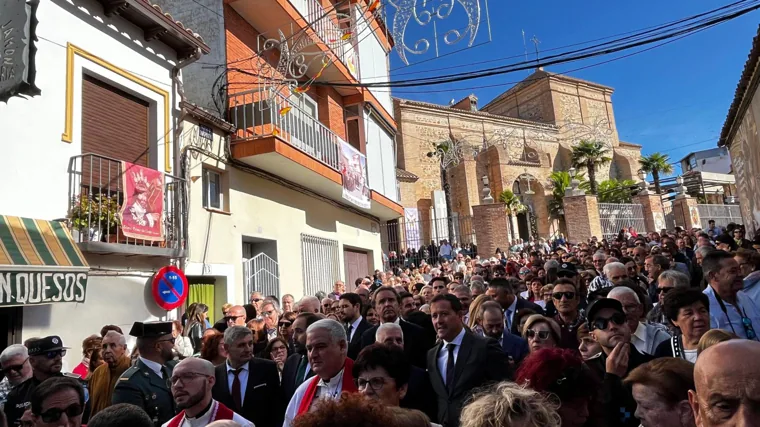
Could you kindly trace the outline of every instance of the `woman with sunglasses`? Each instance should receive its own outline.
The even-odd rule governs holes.
[[[288,349],[291,354],[294,352],[293,335],[293,328],[292,326],[298,314],[288,311],[283,314],[278,323],[278,332],[279,336],[283,338],[288,344]]]
[[[528,342],[529,348],[531,353],[543,349],[558,347],[561,337],[561,331],[559,325],[552,319],[539,314],[528,317],[523,328],[523,336]]]

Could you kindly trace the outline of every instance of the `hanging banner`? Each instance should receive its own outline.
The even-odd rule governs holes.
[[[341,141],[340,169],[343,180],[343,198],[355,205],[367,209],[371,207],[370,198],[370,190],[366,182],[367,173],[366,166],[366,157],[352,146],[344,141]]]
[[[420,225],[419,212],[417,208],[404,208],[404,219],[406,243],[407,247],[417,249],[423,244],[420,236]]]
[[[120,212],[122,233],[127,237],[151,241],[164,241],[163,219],[164,203],[164,174],[156,170],[122,161],[124,198]]]

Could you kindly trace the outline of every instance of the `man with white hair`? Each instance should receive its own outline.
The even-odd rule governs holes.
[[[330,399],[337,400],[343,392],[356,392],[357,390],[352,373],[353,363],[347,356],[348,346],[345,327],[336,321],[331,319],[322,319],[308,327],[307,332],[306,344],[309,362],[315,376],[299,386],[289,403],[286,412],[283,427],[289,427],[298,415],[308,412],[319,399]]]
[[[600,252],[597,252],[594,256],[594,263],[596,268],[600,271],[600,275],[593,279],[588,288],[589,293],[614,286],[627,277],[627,270],[624,264],[617,262],[606,264],[607,256]],[[614,275],[615,280],[611,279]]]
[[[298,313],[313,313],[317,314],[320,313],[320,301],[317,297],[313,296],[304,296],[298,303]]]
[[[189,358],[181,361],[174,369],[170,378],[172,394],[177,408],[182,411],[167,422],[161,427],[188,427],[205,426],[217,420],[231,420],[245,427],[254,427],[254,424],[221,403],[212,398],[212,389],[216,381],[215,374],[215,369],[212,363],[204,359],[198,358]]]
[[[658,326],[641,322],[643,315],[643,305],[635,291],[625,286],[620,286],[612,289],[608,294],[608,298],[616,300],[620,302],[626,317],[626,322],[631,332],[631,343],[635,346],[637,350],[643,354],[653,355],[659,344],[670,339],[670,335]]]
[[[111,405],[113,392],[117,381],[121,376],[131,365],[131,360],[127,351],[126,338],[121,334],[113,330],[107,332],[102,341],[101,356],[105,363],[97,368],[92,374],[89,380],[89,387],[91,411],[91,417]]]
[[[0,409],[5,404],[8,394],[13,387],[24,382],[32,376],[32,368],[29,362],[28,350],[23,344],[14,344],[9,346],[0,353],[0,367],[5,376],[0,383]]]

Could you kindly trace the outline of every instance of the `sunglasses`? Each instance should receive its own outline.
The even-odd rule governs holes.
[[[3,368],[0,370],[0,374],[7,376],[7,375],[10,371],[14,371],[18,373],[19,373],[23,370],[24,366],[28,360],[28,358],[21,363],[22,364],[10,366]]]
[[[619,326],[623,325],[626,321],[625,315],[621,313],[615,313],[609,318],[598,318],[589,324],[590,330],[600,329],[598,330],[606,330],[611,322]]]
[[[550,332],[548,331],[537,331],[530,329],[529,329],[525,331],[525,337],[529,339],[532,339],[536,337],[540,340],[543,341],[548,339],[549,337]]]
[[[59,356],[64,357],[68,351],[64,350],[55,350],[53,351],[49,351],[45,353],[39,355],[44,356],[48,359],[54,359]]]
[[[659,287],[655,289],[657,294],[663,293],[666,294],[675,288],[669,287],[661,288]]]
[[[290,327],[292,324],[292,322],[279,322],[278,325],[280,327]]]
[[[575,299],[576,293],[571,291],[567,291],[569,292],[554,292],[552,295],[553,298],[557,300],[561,300],[563,296],[568,300],[572,300]]]
[[[64,409],[52,408],[40,414],[42,421],[46,423],[54,423],[59,421],[63,413],[65,413],[69,419],[75,417],[82,415],[83,411],[83,406],[77,403],[71,405]]]
[[[258,298],[254,298],[250,300],[253,302],[259,302],[263,300],[264,299]]]
[[[244,318],[246,316],[225,316],[224,318],[225,322],[230,322],[230,321],[234,322],[238,319],[240,318]]]
[[[755,333],[752,323],[750,318],[744,317],[743,316],[741,320],[748,340],[755,340],[757,337],[756,331]]]

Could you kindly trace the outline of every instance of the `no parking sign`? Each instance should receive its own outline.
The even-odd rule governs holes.
[[[167,266],[160,269],[153,278],[152,287],[153,295],[154,299],[159,306],[165,310],[171,310],[180,306],[186,301],[189,291],[188,281],[184,273],[178,268],[174,266]]]

